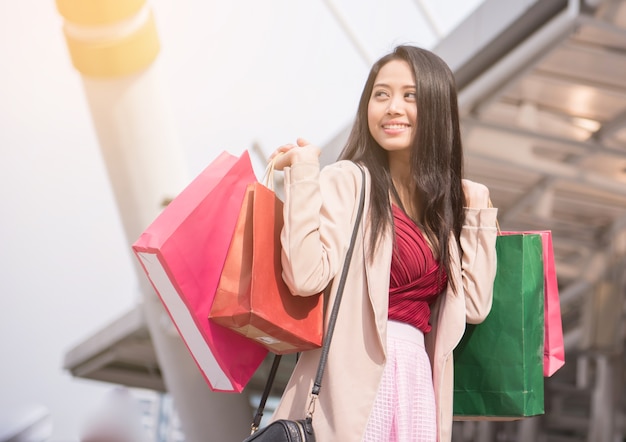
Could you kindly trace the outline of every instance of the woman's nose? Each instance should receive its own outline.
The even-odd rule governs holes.
[[[401,113],[401,107],[395,98],[391,98],[388,103],[387,112],[389,114],[396,114]]]

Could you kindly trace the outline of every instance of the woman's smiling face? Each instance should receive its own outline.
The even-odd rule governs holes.
[[[380,146],[388,152],[401,152],[409,154],[417,128],[417,118],[416,87],[412,72],[407,62],[402,60],[391,60],[381,68],[376,77],[368,105],[368,124],[370,133]]]

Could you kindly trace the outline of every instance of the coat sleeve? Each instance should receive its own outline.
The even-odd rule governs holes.
[[[461,232],[460,241],[462,252],[462,277],[466,309],[466,323],[476,324],[482,322],[488,314],[491,308],[493,297],[493,284],[495,279],[497,262],[495,245],[497,234],[496,222],[497,208],[465,208],[465,222]]]
[[[336,275],[348,247],[361,185],[360,173],[356,164],[346,161],[342,161],[328,166],[321,171],[318,163],[297,163],[285,169],[285,186],[284,225],[281,234],[283,279],[294,295],[301,296],[310,296],[323,291]]]

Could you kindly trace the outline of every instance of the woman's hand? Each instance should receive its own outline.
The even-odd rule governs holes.
[[[485,208],[489,207],[489,200],[490,200],[488,188],[484,185],[463,178],[462,183],[463,189],[465,196],[466,202],[466,206],[472,208]]]
[[[288,144],[281,146],[271,155],[269,160],[274,162],[274,170],[283,170],[285,167],[289,167],[298,162],[306,162],[319,161],[319,158],[321,151],[318,147],[311,144],[307,141],[301,138],[297,138],[297,144]]]

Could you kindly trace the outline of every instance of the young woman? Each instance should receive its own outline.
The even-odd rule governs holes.
[[[284,279],[295,296],[308,296],[325,291],[327,307],[332,305],[336,289],[335,277],[341,270],[355,219],[361,186],[366,186],[366,205],[333,337],[319,397],[312,420],[318,441],[450,441],[452,424],[453,350],[463,335],[466,323],[480,323],[490,311],[496,266],[496,209],[489,208],[489,191],[484,185],[461,179],[463,159],[454,78],[447,65],[433,53],[416,47],[400,46],[373,65],[362,93],[354,126],[339,161],[320,170],[319,149],[301,138],[296,143],[282,146],[272,155],[277,170],[285,170],[284,228],[281,235]],[[273,418],[304,418],[321,352],[317,350],[302,353]],[[365,169],[367,178],[363,184],[358,164]]]

